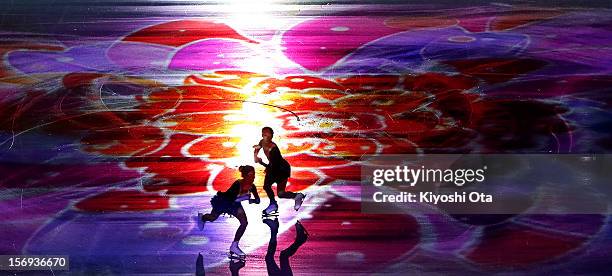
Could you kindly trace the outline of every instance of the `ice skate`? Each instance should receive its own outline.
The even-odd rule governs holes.
[[[236,259],[243,260],[246,258],[246,254],[238,247],[238,242],[232,242],[232,243],[229,250],[228,257],[231,259]]]
[[[294,199],[295,200],[294,209],[294,210],[298,211],[301,206],[305,197],[307,196],[302,193],[298,193]]]
[[[265,217],[269,217],[278,216],[278,206],[276,202],[272,202],[267,208],[262,211],[262,216]]]
[[[202,231],[204,228],[205,222],[203,220],[203,214],[198,212],[197,217],[194,219],[196,219],[199,230]]]

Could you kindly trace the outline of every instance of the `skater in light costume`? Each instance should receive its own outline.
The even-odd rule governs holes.
[[[236,257],[243,258],[247,255],[238,247],[238,243],[245,231],[248,224],[247,217],[243,208],[240,202],[244,200],[248,200],[250,204],[254,203],[259,205],[260,199],[254,184],[255,172],[254,167],[248,166],[240,166],[239,170],[241,173],[242,179],[235,181],[227,191],[223,192],[218,192],[211,200],[211,204],[213,208],[211,212],[207,214],[198,213],[197,222],[201,231],[204,227],[205,222],[213,221],[217,219],[221,214],[225,213],[236,217],[239,221],[240,225],[236,231],[235,236],[229,251],[231,257]],[[250,198],[252,193],[254,198]]]
[[[270,201],[270,205],[262,212],[264,216],[275,214],[277,213],[278,207],[272,187],[273,183],[277,183],[278,198],[290,198],[294,199],[294,209],[297,211],[300,207],[305,197],[305,194],[285,191],[286,185],[291,172],[291,168],[288,162],[283,158],[277,145],[272,140],[274,132],[271,127],[264,127],[262,130],[262,138],[258,144],[253,146],[254,150],[254,161],[266,167],[265,172],[264,186],[263,187]],[[262,148],[269,162],[268,164],[264,163],[261,158],[258,157],[258,153]]]

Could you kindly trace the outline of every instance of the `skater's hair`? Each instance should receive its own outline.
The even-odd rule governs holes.
[[[245,177],[249,172],[254,171],[254,167],[249,165],[242,165],[244,166],[240,166],[238,169],[241,173],[242,177]]]
[[[263,131],[267,131],[265,130],[269,131],[273,136],[274,132],[273,129],[271,127],[265,126],[267,127],[263,127],[262,130]]]

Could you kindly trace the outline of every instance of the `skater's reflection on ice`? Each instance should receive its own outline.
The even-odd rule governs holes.
[[[205,272],[203,260],[203,257],[201,253],[198,253],[198,256],[196,262],[196,276],[205,276]]]
[[[230,274],[233,276],[238,276],[239,274],[239,270],[246,266],[246,261],[242,259],[238,259],[232,258],[229,262],[229,266]],[[196,271],[195,275],[198,276],[205,276],[205,270],[204,266],[203,257],[201,253],[199,253],[196,262]]]
[[[230,259],[229,264],[229,269],[232,276],[238,276],[239,274],[239,270],[245,267],[246,261],[243,259]]]
[[[307,240],[309,235],[304,226],[298,221],[295,225],[296,237],[292,244],[288,247],[280,252],[279,259],[279,265],[276,261],[274,257],[277,247],[277,238],[279,226],[278,218],[266,218],[262,220],[270,229],[270,238],[265,258],[266,268],[269,276],[289,276],[293,274],[290,264],[290,259]],[[230,275],[239,275],[239,270],[246,266],[246,261],[242,258],[230,257],[229,264]],[[202,254],[199,252],[196,263],[196,276],[205,276],[204,262]]]
[[[295,225],[296,237],[293,243],[287,248],[281,251],[279,256],[280,266],[275,262],[274,256],[277,246],[277,237],[279,225],[278,219],[271,219],[267,218],[262,221],[270,227],[270,239],[265,259],[268,275],[281,275],[285,276],[294,274],[290,266],[289,258],[295,254],[299,248],[301,246],[308,240],[308,233],[302,224],[298,221]]]

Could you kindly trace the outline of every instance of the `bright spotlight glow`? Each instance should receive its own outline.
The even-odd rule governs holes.
[[[261,0],[257,1],[249,0],[232,0],[223,5],[218,8],[227,15],[224,19],[225,22],[238,28],[245,29],[273,29],[284,24],[282,16],[275,16],[275,13],[280,11],[284,6],[273,0]]]

